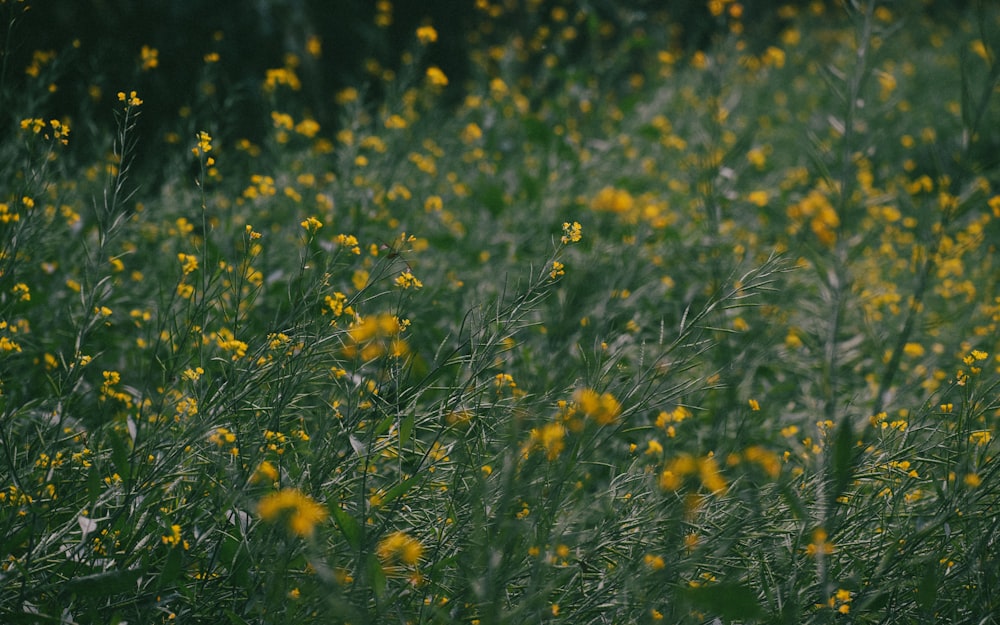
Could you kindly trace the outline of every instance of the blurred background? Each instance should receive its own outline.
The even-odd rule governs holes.
[[[838,10],[839,0],[562,0],[202,0],[7,0],[0,2],[2,25],[13,24],[0,32],[5,101],[0,101],[0,141],[23,116],[80,120],[109,119],[118,91],[136,89],[144,101],[139,136],[147,148],[185,129],[183,118],[215,119],[222,140],[244,137],[254,141],[269,128],[271,109],[314,118],[328,137],[335,132],[340,114],[336,94],[346,87],[357,88],[368,106],[376,106],[387,90],[398,86],[400,73],[438,65],[450,80],[442,99],[446,106],[460,101],[466,81],[475,75],[501,71],[491,50],[517,48],[517,68],[502,68],[528,82],[539,98],[559,88],[559,72],[586,72],[588,67],[614,63],[621,72],[601,72],[602,80],[621,80],[620,84],[601,84],[602,90],[626,86],[629,74],[664,49],[682,53],[707,47],[724,35],[736,33],[750,49],[767,47],[791,12],[811,12],[821,19],[825,11]],[[299,81],[294,98],[260,97],[268,69],[289,68]],[[894,12],[932,12],[942,19],[968,2],[904,0],[892,4]],[[106,130],[74,125],[74,150],[107,135]],[[432,25],[438,37],[431,45],[417,45],[416,28]],[[40,81],[47,89],[25,89],[30,81]]]

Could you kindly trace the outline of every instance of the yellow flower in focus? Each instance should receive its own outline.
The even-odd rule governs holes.
[[[310,216],[305,220],[300,223],[301,227],[311,234],[313,234],[319,230],[323,225],[321,221],[314,217]]]
[[[558,261],[553,261],[552,268],[549,273],[550,278],[554,280],[564,275],[565,275],[565,268],[564,264]]]
[[[564,244],[574,243],[579,242],[582,238],[582,227],[580,223],[575,221],[571,223],[565,221],[562,225],[563,235],[560,241]]]
[[[178,260],[181,264],[184,275],[190,274],[198,269],[198,260],[196,256],[183,253],[178,253]]]
[[[307,495],[295,489],[284,489],[265,496],[258,504],[258,514],[264,521],[273,522],[282,518],[286,519],[288,530],[301,537],[308,537],[313,533],[315,526],[325,520],[328,512],[318,503]]]
[[[394,281],[395,285],[403,289],[408,289],[410,288],[419,289],[423,287],[422,282],[418,279],[408,270],[399,275]]]
[[[133,90],[126,96],[125,92],[118,92],[117,97],[119,101],[125,103],[126,108],[139,107],[144,102],[137,95],[137,91]]]
[[[194,155],[199,157],[212,151],[212,138],[208,132],[204,131],[200,131],[197,136],[199,145],[191,150]]]

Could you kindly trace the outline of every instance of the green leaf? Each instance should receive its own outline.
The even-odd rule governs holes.
[[[779,483],[778,488],[781,495],[788,506],[793,518],[801,520],[807,517],[807,513],[800,496],[790,484],[786,483]]]
[[[229,570],[233,581],[238,587],[249,588],[250,584],[249,568],[250,564],[248,554],[242,543],[234,537],[230,536],[226,536],[221,542],[219,550],[219,559]]]
[[[68,593],[85,593],[89,598],[106,596],[135,591],[137,581],[142,575],[144,571],[137,569],[122,569],[120,570],[112,570],[84,576],[72,578],[63,583],[62,590]]]
[[[855,439],[849,417],[844,417],[838,426],[832,449],[831,458],[832,488],[830,494],[830,501],[833,502],[845,492],[853,477],[856,453]]]
[[[163,568],[159,577],[159,585],[160,589],[168,587],[179,577],[182,571],[183,557],[183,550],[178,546],[173,546],[169,551]]]
[[[233,625],[249,625],[249,623],[234,612],[230,609],[226,608],[224,613],[229,620]]]
[[[406,493],[409,489],[420,477],[419,475],[414,475],[388,490],[382,500],[382,505],[386,505],[397,498]]]
[[[95,505],[103,490],[103,483],[98,469],[96,464],[92,464],[89,469],[87,479],[87,492],[89,501],[91,508]]]
[[[374,554],[369,554],[366,563],[366,572],[368,577],[368,581],[377,597],[381,597],[384,595],[386,586],[386,576],[377,558]]]
[[[396,420],[394,416],[386,416],[377,424],[373,430],[374,436],[381,436],[387,433]]]
[[[122,479],[127,480],[130,476],[131,467],[129,459],[130,457],[130,451],[122,433],[112,430],[108,432],[108,436],[112,449],[111,457],[115,471]]]
[[[360,550],[361,546],[361,528],[357,521],[336,504],[334,504],[329,507],[331,514],[344,536],[350,546],[355,550]]]
[[[401,447],[405,446],[409,440],[414,428],[415,420],[415,414],[411,414],[404,418],[400,424],[399,434],[400,446]]]
[[[708,615],[720,617],[726,621],[756,619],[760,618],[763,613],[756,592],[744,585],[728,583],[716,583],[709,585],[683,589],[682,593],[695,608]]]
[[[916,599],[918,604],[926,614],[931,614],[937,596],[938,588],[938,563],[930,559],[925,566],[924,574],[922,575],[918,585]]]

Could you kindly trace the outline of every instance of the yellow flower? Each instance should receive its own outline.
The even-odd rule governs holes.
[[[821,554],[826,555],[832,554],[835,550],[834,544],[828,540],[828,533],[822,528],[817,528],[812,535],[812,542],[807,546],[806,551],[807,555],[814,557]]]
[[[665,561],[663,557],[659,555],[647,554],[644,557],[644,563],[650,568],[655,571],[663,569],[665,566]]]
[[[418,40],[421,44],[427,44],[436,42],[438,38],[438,33],[432,26],[428,25],[426,26],[422,26],[417,29],[416,33]]]
[[[546,452],[546,456],[548,460],[555,460],[564,448],[564,438],[566,434],[566,429],[561,423],[550,423],[538,428],[532,429],[530,433],[530,439],[528,443],[528,449],[535,447],[542,449]],[[524,454],[527,455],[527,448]]]
[[[625,213],[631,210],[635,203],[633,196],[626,190],[608,186],[601,189],[591,202],[591,209],[600,212]]]
[[[163,545],[175,546],[182,545],[186,550],[188,547],[187,541],[182,541],[182,530],[181,526],[177,524],[172,524],[170,530],[170,534],[164,535],[161,536],[161,541]]]
[[[422,282],[418,279],[408,270],[399,275],[394,281],[395,285],[403,289],[407,289],[411,288],[418,289],[423,287]]]
[[[295,132],[308,138],[314,138],[321,128],[319,123],[313,119],[307,118],[296,124],[294,128]]]
[[[759,207],[763,207],[767,205],[769,198],[767,191],[757,190],[751,192],[748,196],[748,200],[753,204]]]
[[[178,261],[181,263],[184,276],[191,273],[198,269],[198,260],[196,256],[182,253],[178,253]]]
[[[286,519],[288,530],[297,535],[303,537],[309,536],[313,533],[315,526],[325,520],[328,512],[318,503],[307,495],[295,489],[284,489],[270,494],[260,500],[258,504],[258,514],[265,521],[272,522],[282,518]]]
[[[388,117],[384,122],[384,126],[388,129],[405,129],[408,125],[406,120],[398,114],[393,114]]]
[[[483,134],[481,127],[473,122],[466,125],[460,135],[463,142],[470,144],[481,138]]]
[[[565,275],[564,264],[558,261],[553,261],[552,268],[549,274],[550,278],[554,280],[561,276]]]
[[[447,86],[449,81],[447,77],[439,67],[435,66],[431,66],[426,71],[426,76],[429,82],[432,86],[439,87]]]
[[[320,37],[316,35],[311,35],[308,39],[306,45],[306,50],[308,54],[314,58],[320,58],[322,54],[322,41]]]
[[[30,293],[30,289],[27,284],[23,283],[16,283],[12,289],[12,292],[18,296],[19,301],[30,301],[31,297]]]
[[[397,531],[387,536],[380,541],[376,549],[377,556],[385,563],[397,562],[407,565],[416,565],[419,561],[423,551],[423,547],[418,541],[402,531]]]
[[[279,473],[276,467],[270,462],[265,460],[261,462],[253,475],[252,480],[254,482],[258,482],[273,483],[279,478]]]
[[[698,472],[703,485],[711,492],[725,491],[728,485],[719,473],[717,464],[712,456],[707,456],[699,460],[698,465]]]
[[[142,71],[147,71],[156,68],[158,65],[158,50],[145,45],[141,49],[141,59],[142,63],[141,67]]]
[[[300,223],[301,227],[311,234],[313,234],[319,230],[323,226],[322,222],[314,217],[310,216],[305,220]]]
[[[614,423],[621,412],[621,407],[618,401],[609,393],[600,394],[589,388],[577,389],[574,395],[574,400],[578,405],[581,412],[601,425],[609,425]]]
[[[127,108],[136,107],[140,106],[143,102],[137,95],[137,91],[133,90],[126,96],[125,92],[118,92],[117,97],[120,102],[124,102]]]
[[[337,104],[347,104],[358,100],[360,95],[357,89],[353,87],[348,87],[336,93],[334,97]]]
[[[582,227],[580,223],[575,221],[571,223],[565,221],[562,225],[563,235],[560,241],[564,244],[579,242],[582,237]]]
[[[984,446],[990,443],[991,437],[991,432],[988,430],[977,430],[970,433],[969,441],[979,446]]]

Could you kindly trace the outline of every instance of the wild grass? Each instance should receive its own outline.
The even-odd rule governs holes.
[[[917,9],[873,4],[779,9],[783,26],[774,41],[747,41],[734,2],[708,4],[730,33],[695,54],[622,37],[622,63],[575,64],[564,49],[578,28],[602,29],[595,13],[550,15],[564,26],[482,49],[462,103],[449,109],[440,100],[444,77],[421,64],[432,31],[419,33],[401,72],[381,75],[385,99],[371,103],[355,88],[338,93],[340,128],[321,129],[299,100],[295,58],[261,78],[260,97],[272,110],[273,132],[257,144],[226,133],[225,98],[209,90],[168,135],[174,151],[150,156],[135,139],[146,102],[130,85],[103,86],[108,107],[87,120],[38,116],[56,61],[36,55],[35,95],[17,96],[1,82],[5,142],[0,147],[0,557],[0,621],[14,623],[654,623],[987,623],[996,618],[1000,481],[995,456],[1000,407],[998,101],[1000,13],[982,6],[936,22]],[[76,127],[104,128],[96,158],[72,150]],[[162,185],[144,186],[136,156],[155,160]],[[22,3],[0,2],[8,20],[8,51]]]

